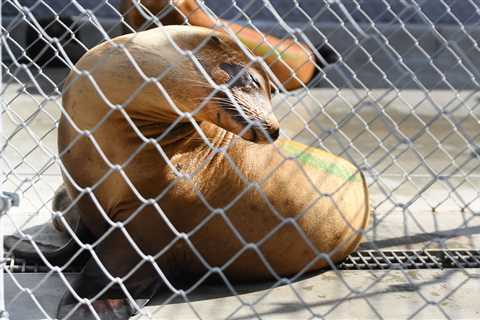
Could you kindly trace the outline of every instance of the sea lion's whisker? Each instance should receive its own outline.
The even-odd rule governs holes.
[[[224,99],[212,97],[203,97],[201,98],[196,98],[196,100],[203,101],[214,101],[227,102],[231,103],[231,101],[227,99]]]
[[[200,100],[204,100],[211,101],[209,100],[216,101],[230,102],[231,104],[231,100],[227,98],[216,97],[215,96],[211,97],[197,97],[193,99]]]
[[[257,118],[244,117],[241,115],[230,115],[234,118],[240,118],[245,120],[248,121],[252,122],[252,125],[254,125],[257,127],[260,127],[257,125],[255,125],[255,121],[260,123],[260,126],[264,127],[262,124],[261,126],[261,120]]]

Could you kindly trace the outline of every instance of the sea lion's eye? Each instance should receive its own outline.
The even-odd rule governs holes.
[[[232,87],[240,87],[248,89],[253,87],[256,88],[261,88],[261,85],[257,77],[253,75],[248,71],[246,66],[238,64],[223,63],[218,66],[228,74]]]
[[[219,37],[215,35],[211,35],[210,39],[208,40],[212,43],[216,45],[220,45],[221,43],[221,41]]]
[[[260,83],[255,76],[249,73],[248,73],[250,80],[254,85],[255,87],[259,88],[261,87]]]

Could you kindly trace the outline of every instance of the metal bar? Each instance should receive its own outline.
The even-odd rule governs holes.
[[[8,313],[5,306],[4,285],[4,266],[5,260],[3,260],[0,265],[0,320],[8,320]],[[3,221],[2,217],[4,212],[0,212],[0,257],[4,257],[3,240]],[[0,92],[3,92],[3,71],[0,64]],[[4,107],[3,94],[0,94],[0,114],[3,114]],[[0,36],[0,63],[2,60],[2,56],[3,36],[3,32]],[[0,136],[2,140],[1,142],[3,146],[3,122],[0,118]],[[2,27],[2,4],[0,4],[0,30]],[[2,190],[4,186],[0,186],[0,193]],[[2,175],[3,173],[3,167],[2,169]]]
[[[475,268],[480,268],[480,252],[477,250],[462,250],[457,250],[368,250],[358,251],[351,254],[342,262],[335,267],[339,270],[388,270],[411,269],[452,269]],[[40,263],[26,260],[9,256],[4,259],[3,264],[6,269],[13,273],[40,273],[49,272],[50,270],[47,266]],[[63,271],[73,273],[78,272],[82,269],[82,265],[76,265],[70,266]]]
[[[354,252],[336,267],[340,270],[384,270],[407,269],[452,269],[475,268],[480,268],[480,254],[479,250],[460,249],[456,250],[367,250]]]

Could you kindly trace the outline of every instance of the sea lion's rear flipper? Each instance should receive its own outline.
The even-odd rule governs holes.
[[[79,250],[80,246],[72,237],[64,224],[68,224],[70,228],[83,243],[93,241],[93,237],[80,220],[80,215],[76,206],[71,206],[71,201],[63,184],[56,192],[53,200],[52,209],[56,212],[62,212],[63,220],[58,217],[54,217],[51,226],[42,226],[42,234],[48,233],[50,238],[54,237],[54,241],[49,242],[39,239],[33,235],[25,240],[20,235],[10,235],[4,237],[4,247],[7,255],[12,255],[17,258],[26,259],[28,262],[39,263],[43,262],[42,256],[55,265],[62,265],[69,261],[74,254]],[[75,261],[80,263],[81,257]]]
[[[79,305],[72,309],[68,308],[73,305],[64,299],[62,299],[57,316],[58,319],[81,320],[90,320],[97,319],[92,312],[92,308],[100,320],[125,320],[130,318],[137,313],[137,307],[140,309],[150,300],[145,299],[144,302],[138,305],[140,300],[136,300],[137,306],[131,304],[128,299],[98,299],[90,304],[91,308],[86,305]],[[73,299],[73,296],[64,297]],[[67,315],[71,314],[71,316]]]
[[[59,304],[56,317],[58,319],[81,320],[105,319],[112,320],[126,320],[138,313],[150,300],[156,292],[157,288],[153,286],[136,292],[130,288],[128,291],[132,296],[133,300],[131,301],[117,284],[112,286],[103,294],[99,298],[93,299],[111,282],[98,275],[96,276],[90,275],[86,277],[84,273],[73,283],[72,288],[79,297],[90,299],[90,303],[80,303],[71,292],[67,292],[62,298]]]
[[[132,247],[121,231],[116,230],[97,245],[93,244],[97,259],[92,256],[88,261],[80,276],[72,285],[73,291],[67,290],[60,302],[57,312],[57,318],[80,319],[84,320],[103,319],[128,319],[139,311],[154,295],[162,283],[150,262],[141,263],[142,259]],[[109,276],[120,279],[120,284],[113,281]],[[83,303],[77,297],[81,299],[88,299],[90,303]],[[108,271],[108,277],[104,270]]]

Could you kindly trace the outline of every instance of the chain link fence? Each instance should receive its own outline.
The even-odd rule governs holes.
[[[2,190],[20,195],[20,204],[3,213],[2,222],[7,247],[3,263],[5,292],[2,298],[12,319],[55,319],[62,295],[70,291],[79,310],[92,310],[91,319],[101,318],[119,306],[118,297],[100,306],[101,294],[88,295],[78,281],[80,272],[93,261],[105,274],[124,262],[129,270],[108,276],[104,287],[119,286],[130,312],[140,318],[353,318],[476,318],[480,311],[473,301],[478,296],[480,183],[480,111],[479,76],[480,2],[476,0],[454,1],[358,0],[286,1],[198,1],[202,10],[219,21],[234,21],[255,32],[276,36],[282,43],[292,40],[317,54],[315,76],[295,90],[288,90],[266,63],[252,55],[227,88],[213,85],[207,57],[208,39],[187,51],[174,35],[160,31],[156,36],[165,38],[165,57],[175,49],[178,55],[166,69],[189,68],[211,80],[168,90],[168,73],[143,74],[150,52],[144,48],[120,46],[126,60],[114,85],[133,96],[119,104],[94,69],[84,74],[75,62],[101,42],[114,46],[123,33],[133,42],[142,40],[142,31],[166,23],[174,11],[187,25],[189,17],[161,1],[30,1],[8,0],[2,2]],[[238,156],[209,142],[209,129],[198,118],[223,92],[238,112],[239,105],[233,83],[262,80],[255,77],[272,78],[272,109],[281,129],[280,138],[297,142],[295,151],[276,142],[271,153],[283,158],[275,169],[268,170],[269,161],[251,155],[254,143]],[[199,178],[212,159],[187,164],[177,161],[179,155],[161,143],[180,122],[190,123],[199,141],[213,153],[226,155],[226,163],[205,181]],[[171,128],[149,135],[127,106],[139,96],[147,85],[157,86],[176,113]],[[115,145],[121,146],[121,132],[108,139],[99,135],[116,117],[96,118],[86,106],[84,113],[65,108],[68,91],[70,101],[101,101],[127,120],[122,129],[133,131],[142,142],[137,150],[121,147],[127,158],[115,163]],[[326,211],[325,225],[333,214],[339,214],[343,229],[363,238],[358,251],[346,250],[344,238],[334,247],[321,247],[332,234],[315,234],[316,225],[300,220],[318,206]],[[71,147],[57,146],[60,116],[64,126],[75,127],[78,141],[88,140],[97,154],[73,164],[65,159]],[[129,279],[144,263],[155,265],[153,278],[162,284],[151,304],[130,287]],[[350,182],[360,183],[362,173],[368,183],[371,215],[368,226],[358,225],[359,191],[350,192]],[[272,139],[272,133],[240,112],[244,127],[236,133],[247,139]],[[128,216],[113,217],[110,202],[123,187],[134,195]],[[168,182],[148,180],[157,176],[141,157],[142,149],[152,147],[163,171],[169,169]],[[187,246],[189,258],[174,266],[152,263],[176,246]],[[195,103],[200,108],[187,110],[179,96],[191,94],[206,82],[216,89]],[[79,237],[77,213],[89,220],[85,207],[99,212],[87,226],[94,239]],[[118,256],[133,249],[138,255],[133,261],[100,253],[104,241],[116,242]],[[116,180],[105,190],[103,175],[90,184],[100,157]],[[292,193],[299,199],[316,191],[299,212],[286,212],[291,206],[283,196]],[[173,189],[180,194],[188,188],[196,198],[173,203],[161,199]],[[172,234],[171,241],[159,241],[158,248],[147,249],[145,237],[157,237],[162,232]],[[309,180],[318,170],[343,181],[322,183]],[[245,161],[264,161],[264,173],[251,174]],[[146,206],[163,222],[138,221]],[[209,194],[207,185],[242,185],[224,189],[221,196]],[[105,51],[96,57],[100,70],[115,59]],[[247,43],[225,24],[225,35],[238,45]],[[299,263],[278,261],[297,256],[302,248],[310,261]],[[244,77],[256,62],[268,75],[255,73],[245,81]],[[251,204],[248,210],[237,216],[228,214],[244,204]],[[142,179],[127,166],[143,163]],[[244,262],[255,260],[265,268],[261,272]],[[91,87],[78,85],[84,78],[97,79]],[[133,81],[141,83],[139,91],[124,90]],[[265,244],[272,240],[289,246],[275,249]],[[182,205],[204,215],[179,212]],[[90,118],[91,132],[78,123]],[[328,157],[330,166],[316,162],[319,157]],[[70,196],[58,189],[66,181]],[[257,258],[240,259],[250,250]],[[222,220],[222,228],[211,227],[216,219]],[[301,170],[284,167],[284,162],[293,163]],[[330,48],[331,59],[318,48]],[[202,247],[199,233],[210,241]],[[263,221],[255,212],[269,212]],[[294,232],[282,234],[282,228],[292,227]],[[195,265],[202,270],[190,279]],[[85,90],[84,95],[71,92],[76,88]],[[269,184],[269,178],[287,176]],[[338,250],[350,256],[339,259]],[[87,91],[95,88],[96,100]],[[263,277],[247,277],[258,271]],[[218,259],[225,249],[231,254]],[[60,315],[73,319],[72,312]],[[144,231],[131,232],[136,225]],[[262,235],[247,237],[259,230]],[[148,196],[145,192],[158,184]]]

